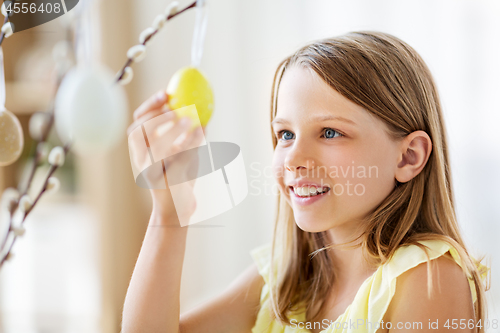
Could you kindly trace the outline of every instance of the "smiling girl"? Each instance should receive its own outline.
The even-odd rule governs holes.
[[[187,228],[180,228],[169,191],[152,190],[154,206],[148,229],[127,294],[123,315],[123,332],[250,332],[257,333],[314,332],[411,332],[457,330],[464,332],[484,332],[486,324],[494,326],[496,321],[486,322],[485,293],[484,280],[488,269],[471,256],[461,237],[454,206],[445,128],[439,98],[432,76],[421,57],[408,45],[394,36],[378,32],[353,32],[345,35],[313,42],[288,57],[279,65],[274,79],[271,110],[274,152],[273,171],[280,189],[277,218],[273,243],[255,249],[252,253],[255,263],[218,297],[180,316],[179,311],[180,280]],[[136,111],[134,126],[164,112],[165,92],[146,102]],[[189,127],[177,121],[172,130],[183,134]],[[194,134],[187,134],[185,141],[193,140]]]

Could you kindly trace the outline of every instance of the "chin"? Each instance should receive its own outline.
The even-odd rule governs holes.
[[[315,233],[322,232],[327,230],[331,228],[331,226],[328,226],[323,223],[323,221],[319,220],[300,218],[295,218],[296,225],[302,230],[306,232]]]

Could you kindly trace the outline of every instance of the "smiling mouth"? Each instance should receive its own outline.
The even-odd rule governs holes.
[[[322,188],[317,188],[313,186],[309,187],[307,186],[301,187],[297,187],[289,186],[290,189],[299,197],[303,197],[303,198],[316,196],[324,194],[330,191],[330,187],[326,186],[320,187]]]

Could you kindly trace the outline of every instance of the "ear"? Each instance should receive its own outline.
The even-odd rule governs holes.
[[[425,166],[432,151],[432,142],[428,134],[424,131],[418,130],[407,135],[401,142],[401,153],[399,156],[395,177],[398,182],[403,183],[408,182],[419,174]]]

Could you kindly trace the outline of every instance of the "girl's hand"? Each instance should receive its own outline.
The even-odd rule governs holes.
[[[134,121],[127,130],[128,135],[139,126],[155,117],[162,116],[161,121],[150,127],[151,123],[148,124],[148,138],[146,142],[149,148],[149,142],[154,142],[158,151],[157,143],[161,143],[160,149],[162,156],[171,156],[166,159],[165,167],[170,175],[175,174],[175,178],[193,179],[187,175],[197,172],[197,154],[183,154],[172,156],[178,153],[199,146],[204,140],[204,129],[199,127],[190,132],[191,120],[185,117],[178,119],[176,113],[171,111],[166,104],[168,96],[163,90],[152,96],[138,107],[134,113]],[[167,189],[151,189],[153,204],[152,223],[179,225],[179,219],[188,219],[194,212],[196,205],[192,189],[187,183],[180,188],[181,193],[176,196],[176,200],[180,199],[181,204],[177,204],[177,212],[173,201],[171,192],[167,184]],[[139,142],[129,139],[129,150],[132,162],[137,170],[143,170],[145,165],[150,165],[150,157],[148,152],[143,150],[143,141]],[[154,172],[145,176],[150,184],[158,184],[158,182],[168,182],[165,173]],[[143,140],[139,136],[138,141]]]

